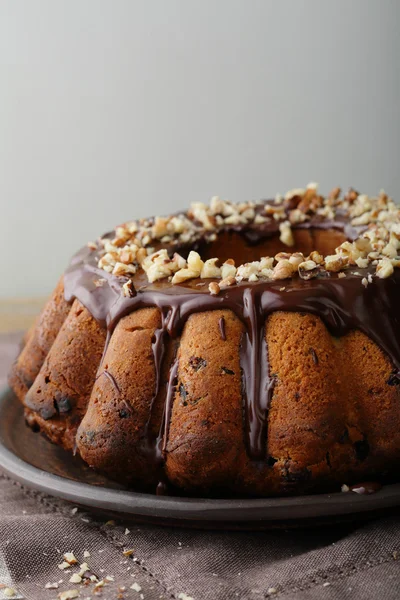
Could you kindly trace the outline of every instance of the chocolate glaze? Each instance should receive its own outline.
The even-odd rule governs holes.
[[[224,341],[226,341],[227,337],[226,339],[225,321],[224,317],[221,317],[219,320],[218,324],[220,332],[221,339]]]
[[[254,460],[265,460],[268,411],[273,394],[275,379],[269,372],[265,327],[267,316],[276,311],[310,313],[319,316],[333,336],[342,336],[354,329],[359,329],[379,345],[394,365],[390,385],[400,382],[400,275],[397,269],[388,279],[375,278],[365,289],[360,280],[374,271],[374,267],[356,270],[357,275],[348,269],[345,279],[322,271],[316,278],[307,280],[297,278],[281,281],[244,282],[226,289],[216,296],[210,295],[207,286],[199,286],[199,280],[192,280],[180,285],[172,285],[165,281],[149,284],[143,273],[134,276],[135,296],[123,297],[122,286],[127,279],[114,277],[97,267],[98,253],[85,247],[73,259],[65,274],[65,296],[68,302],[76,297],[102,325],[108,328],[108,340],[119,319],[135,310],[147,307],[158,307],[161,314],[161,326],[156,331],[152,343],[156,377],[156,384],[148,422],[144,433],[143,452],[152,456],[157,465],[166,453],[170,418],[178,372],[178,360],[173,361],[166,386],[161,386],[161,375],[167,339],[179,337],[189,316],[197,312],[221,309],[231,310],[243,323],[244,329],[240,350],[240,363],[243,375],[242,382],[244,407],[245,439],[249,455]],[[335,222],[319,219],[315,219],[299,226],[327,229],[335,228],[343,230],[350,240],[356,238],[360,231],[349,226],[345,218],[340,214]],[[254,226],[241,232],[249,243],[254,244],[261,239],[275,234],[278,225],[274,223],[256,230]],[[150,420],[154,405],[160,398],[164,405],[163,421],[158,436],[150,435]],[[222,340],[225,336],[225,328],[220,319],[219,326]]]
[[[103,375],[107,377],[112,384],[115,390],[120,394],[120,389],[113,375],[106,369],[105,369],[99,373],[96,377],[96,380],[100,378]]]

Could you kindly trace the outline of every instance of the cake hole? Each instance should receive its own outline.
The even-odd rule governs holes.
[[[335,248],[347,240],[342,231],[335,229],[323,229],[311,228],[309,229],[293,229],[294,245],[290,247],[281,242],[278,234],[260,239],[249,239],[250,232],[239,233],[235,232],[223,232],[219,234],[216,240],[208,244],[200,244],[199,251],[203,260],[215,257],[219,257],[221,263],[228,259],[233,259],[237,265],[258,260],[263,256],[274,256],[280,252],[292,253],[301,251],[306,257],[315,250],[325,256],[335,253]]]

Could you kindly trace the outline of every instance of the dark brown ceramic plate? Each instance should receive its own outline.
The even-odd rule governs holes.
[[[236,528],[246,529],[294,526],[371,516],[400,505],[400,484],[384,486],[379,492],[363,497],[353,493],[338,493],[284,498],[246,499],[207,499],[159,496],[134,492],[123,488],[90,469],[78,458],[50,443],[38,434],[31,431],[25,424],[21,405],[10,390],[5,390],[0,396],[0,467],[12,477],[27,486],[97,511],[132,519],[169,525],[176,524],[187,527]]]

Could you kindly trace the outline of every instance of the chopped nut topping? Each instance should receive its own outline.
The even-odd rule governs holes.
[[[284,222],[280,224],[279,228],[280,234],[280,241],[286,245],[289,246],[293,246],[294,244],[294,239],[293,234],[291,229],[291,225],[289,221],[284,221]]]
[[[298,268],[299,275],[302,279],[307,280],[316,277],[318,274],[318,265],[312,260],[307,260],[299,265]]]
[[[237,284],[235,277],[230,276],[221,280],[218,285],[219,285],[220,289],[224,289],[224,288],[232,286]]]
[[[296,268],[288,259],[283,259],[278,262],[273,271],[272,279],[286,279],[292,277],[296,269]]]
[[[322,264],[324,261],[324,260],[323,256],[316,251],[313,251],[309,256],[309,260],[313,261],[314,262],[318,265]]]
[[[134,283],[130,280],[125,283],[124,283],[122,287],[123,289],[123,293],[125,297],[133,297],[135,296],[135,292],[133,284]]]
[[[304,255],[301,253],[295,253],[291,255],[288,260],[295,268],[297,271],[297,269],[301,263],[305,260]]]
[[[215,282],[211,282],[209,285],[209,290],[212,295],[217,295],[221,292],[219,284]]]
[[[213,258],[204,262],[200,275],[201,278],[217,278],[221,277],[221,269],[215,264],[218,260],[218,258]]]
[[[189,269],[191,268],[183,268],[185,269],[181,269],[176,273],[175,274],[172,279],[172,284],[174,284],[183,283],[184,281],[192,279],[197,278],[200,276],[200,271]]]
[[[313,260],[308,260],[301,263],[300,262],[299,268],[300,268],[305,271],[309,271],[315,269],[317,265]]]
[[[274,200],[261,203],[245,202],[234,204],[215,195],[208,204],[200,202],[193,203],[187,213],[128,222],[116,227],[113,233],[88,244],[88,248],[94,252],[99,268],[109,275],[129,279],[121,284],[121,293],[127,297],[135,296],[134,277],[140,270],[144,271],[150,284],[167,278],[174,286],[196,278],[220,280],[219,290],[212,284],[209,292],[215,294],[232,284],[232,277],[238,284],[242,281],[256,282],[264,279],[275,280],[298,276],[303,279],[337,273],[340,278],[346,275],[342,272],[352,266],[364,269],[376,267],[375,273],[378,278],[389,278],[395,268],[400,268],[400,210],[382,190],[377,197],[370,197],[351,188],[342,198],[340,188],[334,188],[326,198],[319,196],[317,183],[311,183],[305,188],[292,189],[285,196],[277,195]],[[346,241],[336,248],[334,254],[325,257],[315,250],[308,257],[298,253],[285,252],[238,266],[230,259],[220,266],[217,257],[203,261],[198,252],[191,251],[187,259],[173,251],[193,246],[200,241],[214,241],[220,231],[231,230],[243,225],[265,231],[279,232],[279,239],[289,248],[294,245],[293,227],[313,218],[335,220],[337,212],[341,215],[346,215],[352,227],[360,233],[356,241]],[[107,278],[97,278],[94,284],[100,286],[107,282]],[[369,275],[361,273],[360,277],[369,281]]]
[[[337,255],[330,255],[325,257],[325,268],[327,271],[334,272],[338,272],[342,270],[348,263],[348,258]]]
[[[226,279],[228,277],[235,277],[236,275],[237,270],[234,261],[230,259],[229,259],[222,265],[221,270],[221,275],[222,279]]]
[[[378,263],[376,271],[377,276],[382,279],[389,277],[393,273],[394,269],[392,264],[390,260],[386,258],[382,259]]]

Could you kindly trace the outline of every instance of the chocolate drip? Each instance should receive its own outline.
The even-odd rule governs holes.
[[[164,428],[163,421],[157,436],[151,430],[151,420],[154,412],[154,408],[159,399],[163,400],[165,412],[165,400],[168,396],[169,392],[169,387],[163,388],[161,380],[166,351],[166,334],[167,326],[172,313],[168,307],[164,310],[161,310],[161,326],[155,330],[152,341],[152,351],[154,360],[155,376],[155,388],[150,405],[149,415],[146,423],[144,429],[142,448],[143,453],[150,457],[152,462],[157,468],[161,467],[163,461],[162,450],[161,452],[164,433]]]
[[[120,395],[121,391],[115,378],[107,369],[105,369],[98,373],[96,377],[96,382],[101,376],[105,376],[112,384],[117,393]],[[120,400],[125,407],[125,409],[120,409],[120,416],[123,418],[131,414],[131,409],[125,399]],[[76,448],[74,444],[74,455],[76,452]]]
[[[268,353],[267,348],[265,326],[264,328],[265,318],[261,306],[258,287],[249,287],[243,291],[243,318],[246,324],[246,329],[242,338],[240,352],[240,361],[242,372],[242,385],[244,400],[245,429],[247,446],[251,457],[257,460],[261,460],[265,457],[266,443],[267,415],[272,394],[273,386],[269,376]]]
[[[227,337],[226,339],[225,321],[224,317],[221,317],[219,320],[218,324],[220,332],[221,339],[224,341],[226,341]]]
[[[99,373],[96,378],[96,380],[100,378],[103,375],[107,377],[112,384],[116,391],[120,394],[120,389],[113,375],[106,369],[105,369]]]
[[[163,429],[156,440],[149,441],[148,448],[160,461],[166,448],[170,416],[177,373],[177,362],[173,362],[166,390],[161,387],[161,376],[166,338],[176,338],[181,332],[189,316],[194,313],[219,309],[227,309],[233,312],[245,325],[240,351],[240,361],[243,374],[243,390],[245,414],[245,437],[250,457],[259,460],[265,456],[266,444],[267,414],[273,393],[275,380],[268,372],[268,357],[265,332],[265,321],[272,312],[281,311],[310,313],[320,317],[332,335],[340,337],[355,329],[359,329],[380,346],[393,364],[393,381],[400,379],[400,319],[398,313],[400,302],[400,274],[398,270],[388,279],[375,278],[365,289],[360,280],[374,272],[374,267],[357,270],[358,276],[347,270],[346,277],[340,278],[336,274],[322,273],[314,279],[304,280],[297,278],[285,281],[284,288],[281,281],[244,282],[221,291],[218,296],[209,295],[207,287],[197,287],[198,281],[193,280],[181,285],[172,285],[164,281],[149,285],[144,275],[135,275],[136,296],[126,298],[122,293],[122,286],[126,279],[114,277],[97,267],[97,254],[84,247],[74,258],[65,275],[65,297],[69,301],[76,297],[102,325],[107,326],[110,336],[118,320],[135,310],[147,307],[159,307],[162,320],[161,328],[154,333],[153,350],[156,373],[156,387],[152,403],[152,410],[158,398],[164,402]],[[344,220],[336,225],[346,231],[347,224]],[[95,280],[104,279],[104,285],[96,285]],[[219,326],[222,338],[225,330],[219,321]],[[146,436],[150,440],[149,434],[150,414]],[[324,228],[327,223],[323,221],[319,227]]]
[[[162,455],[164,455],[166,451],[168,440],[170,420],[172,412],[173,401],[177,383],[178,363],[178,359],[175,359],[171,367],[168,381],[166,398],[164,406],[164,412],[163,419],[158,441],[158,446],[161,450]]]
[[[167,325],[171,315],[171,310],[166,309],[161,312],[161,327],[155,331],[152,343],[152,350],[154,359],[155,371],[155,376],[156,386],[151,405],[151,409],[160,391],[162,368],[165,352],[165,340]]]

